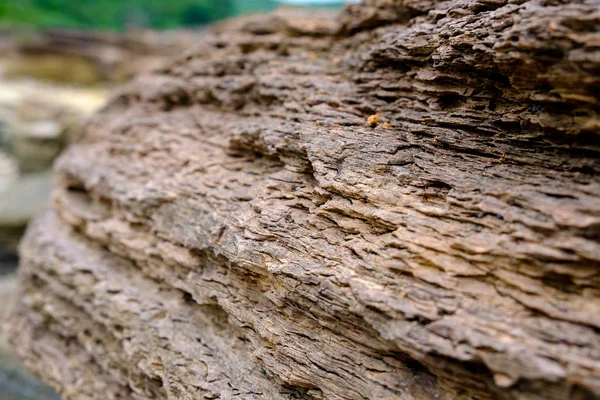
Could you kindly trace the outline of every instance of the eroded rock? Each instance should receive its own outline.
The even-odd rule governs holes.
[[[600,79],[600,9],[596,1],[492,1],[464,0],[445,2],[375,0],[352,6],[340,16],[300,14],[290,11],[239,19],[215,27],[199,40],[199,45],[156,72],[143,74],[120,90],[87,127],[84,140],[70,147],[58,163],[53,208],[31,225],[21,251],[21,302],[5,328],[27,365],[69,399],[163,398],[450,399],[586,399],[600,396],[600,336],[599,245],[600,207],[598,106]],[[367,126],[371,115],[378,115],[382,124]]]

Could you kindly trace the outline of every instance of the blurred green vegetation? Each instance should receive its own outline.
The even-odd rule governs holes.
[[[272,0],[0,0],[0,28],[30,27],[37,28],[50,28],[55,27],[85,29],[122,30],[131,27],[145,27],[157,29],[169,29],[181,27],[199,26],[240,13],[263,11],[273,8],[276,3]]]

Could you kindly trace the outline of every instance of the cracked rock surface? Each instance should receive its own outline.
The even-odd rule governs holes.
[[[600,3],[595,0],[565,1],[551,0],[366,0],[337,15],[290,11],[233,20],[217,26],[198,39],[198,45],[161,70],[143,74],[117,91],[109,105],[89,122],[83,141],[70,147],[57,164],[52,208],[32,224],[21,247],[21,302],[3,327],[30,368],[69,399],[596,399],[600,394]]]

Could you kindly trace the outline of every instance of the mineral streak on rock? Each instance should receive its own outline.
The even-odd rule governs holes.
[[[288,11],[234,20],[213,28],[189,51],[161,70],[143,74],[123,88],[89,124],[83,141],[71,147],[57,164],[53,206],[31,226],[21,249],[22,300],[5,328],[30,367],[69,399],[169,398],[276,399],[591,399],[600,397],[600,119],[600,3],[596,1],[508,0],[399,1],[372,0],[350,7],[339,16]],[[388,123],[371,128],[365,122],[375,113]]]

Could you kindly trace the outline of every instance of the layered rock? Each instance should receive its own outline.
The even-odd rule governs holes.
[[[599,164],[600,10],[598,1],[552,1],[460,0],[447,2],[374,0],[351,6],[341,16],[305,14],[289,11],[235,20],[212,29],[198,40],[200,44],[162,69],[142,75],[121,89],[87,127],[83,141],[70,147],[57,164],[53,206],[31,226],[21,249],[21,301],[5,328],[28,366],[70,399],[164,398],[321,399],[582,399],[600,396],[600,198]]]

